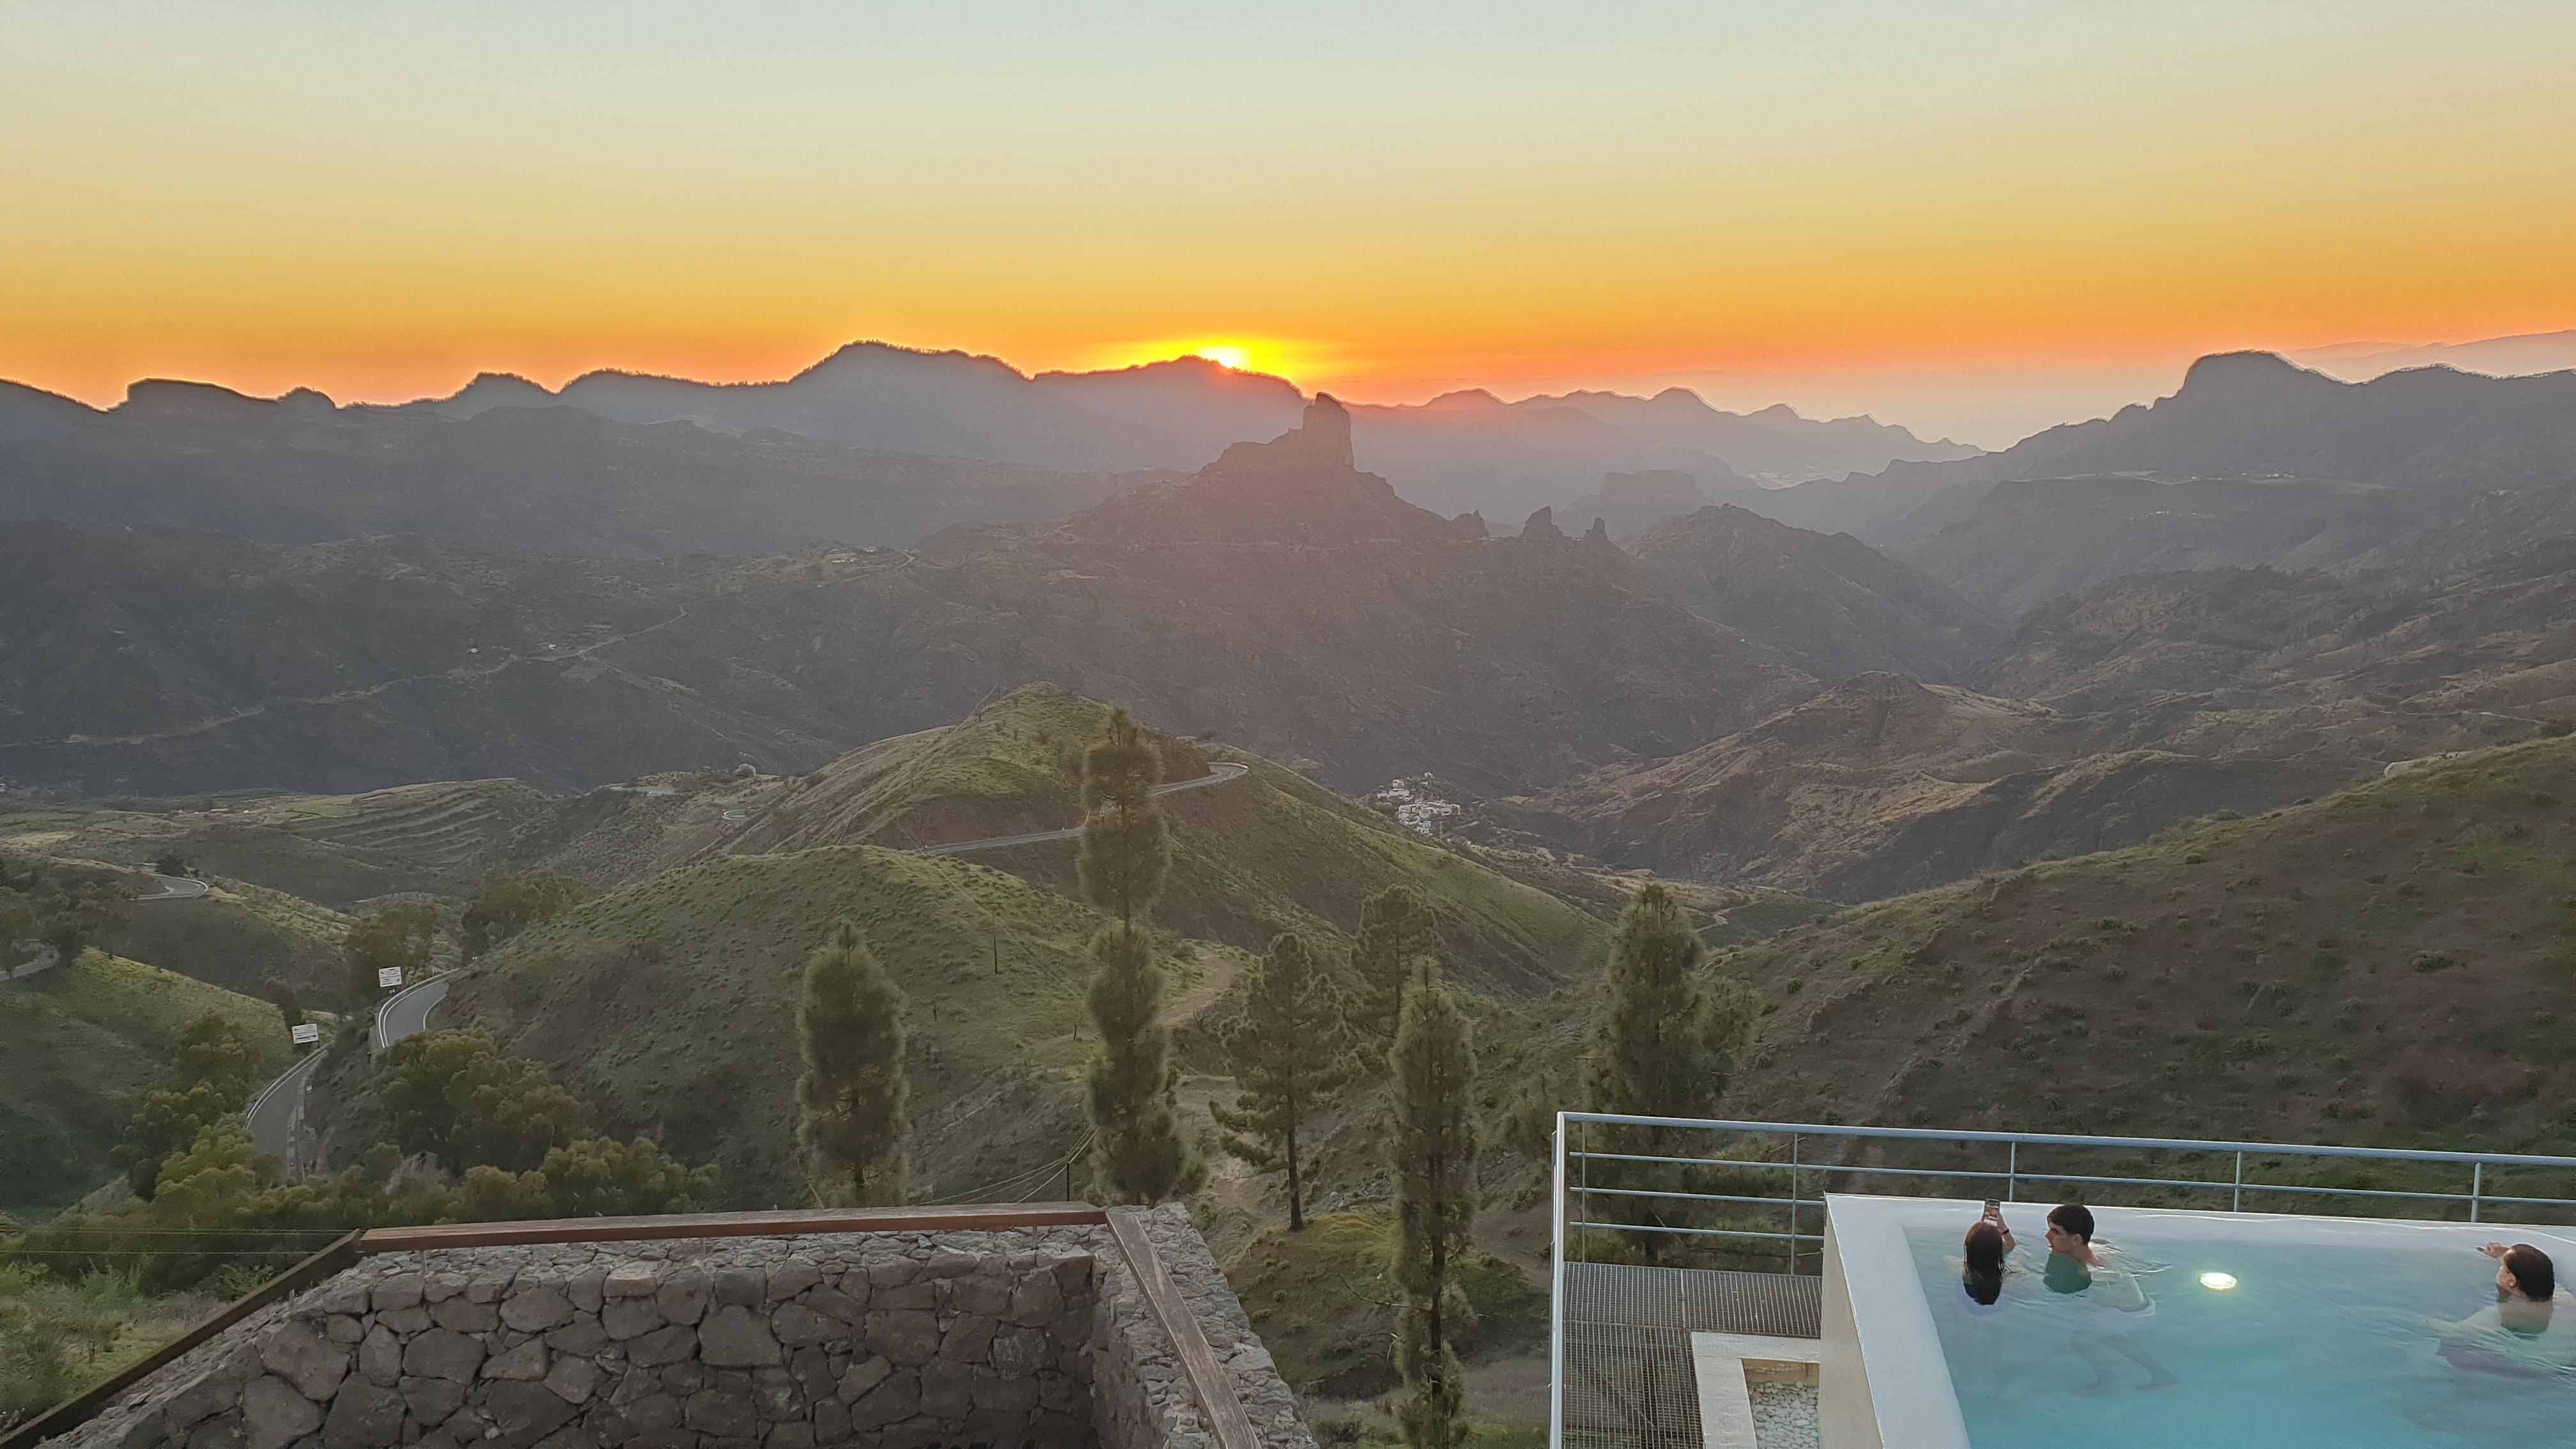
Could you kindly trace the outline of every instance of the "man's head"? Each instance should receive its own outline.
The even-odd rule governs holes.
[[[2089,1248],[2095,1229],[2094,1215],[2083,1204],[2069,1203],[2055,1208],[2048,1214],[2046,1237],[2051,1253],[2071,1256]]]
[[[2500,1260],[2497,1284],[2500,1294],[2539,1303],[2551,1302],[2555,1292],[2554,1263],[2547,1253],[2533,1245],[2517,1244],[2508,1249]]]

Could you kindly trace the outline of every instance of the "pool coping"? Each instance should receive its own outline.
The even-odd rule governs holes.
[[[1906,1229],[1931,1224],[1967,1225],[1982,1211],[1982,1200],[1827,1194],[1826,1211],[1819,1418],[1825,1449],[1971,1449],[1966,1427]],[[2154,1220],[2159,1236],[2181,1227],[2184,1236],[2219,1241],[2269,1234],[2290,1223],[2307,1225],[2304,1241],[2383,1235],[2393,1230],[2480,1241],[2515,1239],[2543,1243],[2563,1261],[2576,1261],[2576,1228],[2503,1222],[2474,1223],[2259,1212],[2247,1213],[2095,1205],[2106,1241],[2118,1242],[2120,1222]],[[2007,1221],[2035,1244],[2052,1203],[2006,1202]],[[1853,1280],[1868,1284],[1904,1283],[1904,1290],[1850,1292]]]

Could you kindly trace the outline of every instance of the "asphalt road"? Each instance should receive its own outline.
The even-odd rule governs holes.
[[[288,1166],[290,1178],[300,1178],[302,1166],[311,1158],[310,1144],[303,1141],[305,1100],[314,1073],[325,1053],[319,1047],[309,1052],[252,1100],[246,1112],[256,1151],[276,1157]]]
[[[1073,828],[982,839],[920,848],[916,853],[931,855],[953,855],[998,848],[1077,838],[1081,832],[1078,826]],[[1213,763],[1209,775],[1158,786],[1152,793],[1159,796],[1201,788],[1238,779],[1248,772],[1248,766],[1234,763]]]
[[[372,1050],[379,1054],[403,1039],[426,1030],[431,1012],[447,995],[449,983],[442,977],[435,977],[406,987],[384,1001],[376,1013],[372,1038]]]

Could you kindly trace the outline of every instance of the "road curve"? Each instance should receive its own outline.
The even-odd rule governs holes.
[[[449,982],[443,977],[433,977],[400,990],[383,1002],[377,1010],[372,1031],[372,1050],[379,1055],[399,1041],[426,1030],[430,1013],[445,999]]]
[[[998,848],[1078,838],[1082,830],[1078,826],[1072,828],[982,839],[916,848],[915,853],[930,855],[953,855]],[[1248,767],[1238,763],[1219,762],[1211,764],[1211,774],[1157,786],[1152,793],[1159,796],[1201,788],[1238,779],[1248,773]]]
[[[209,892],[209,886],[205,881],[153,873],[153,879],[162,887],[157,893],[135,897],[136,903],[161,902],[201,898]]]
[[[252,1100],[246,1114],[255,1149],[286,1164],[291,1178],[299,1179],[309,1153],[301,1150],[305,1097],[314,1073],[326,1053],[318,1048],[311,1050]]]

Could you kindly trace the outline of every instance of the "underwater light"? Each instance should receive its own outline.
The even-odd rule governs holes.
[[[2226,1291],[2234,1289],[2238,1284],[2238,1280],[2234,1275],[2221,1271],[2208,1271],[2200,1274],[2198,1280],[2202,1286],[2213,1291]]]

